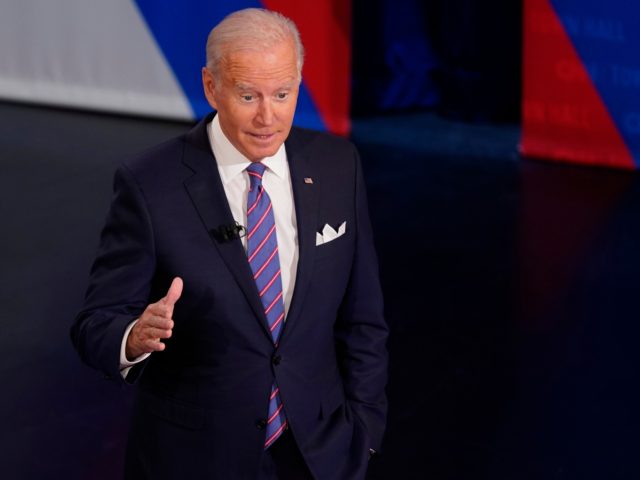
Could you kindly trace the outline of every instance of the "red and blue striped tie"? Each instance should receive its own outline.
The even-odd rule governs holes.
[[[273,342],[277,346],[280,333],[282,329],[285,316],[281,275],[275,224],[271,201],[262,184],[262,178],[266,167],[260,163],[251,163],[247,169],[250,180],[250,187],[247,203],[247,252],[248,258],[266,315]],[[282,433],[287,426],[287,422],[280,397],[278,387],[275,382],[272,386],[269,400],[268,415],[264,448],[268,448]]]

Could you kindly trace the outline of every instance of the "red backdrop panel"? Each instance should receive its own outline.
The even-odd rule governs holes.
[[[298,26],[307,53],[303,73],[304,81],[326,127],[332,132],[347,135],[350,129],[351,47],[351,22],[352,8],[350,0],[321,0],[310,2],[304,2],[297,0],[264,0],[263,3],[267,9],[278,11],[292,19]]]
[[[633,158],[585,67],[549,0],[525,0],[524,19],[523,131],[520,150],[524,155],[568,162],[624,168],[635,168]]]

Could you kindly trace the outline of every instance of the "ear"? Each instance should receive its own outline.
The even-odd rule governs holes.
[[[216,89],[216,83],[213,75],[209,69],[203,66],[202,71],[202,76],[203,88],[205,96],[208,102],[213,109],[217,110]]]

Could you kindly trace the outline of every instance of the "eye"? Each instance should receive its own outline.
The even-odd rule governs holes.
[[[289,94],[288,92],[278,92],[276,95],[276,99],[281,100],[285,100],[288,98]]]
[[[254,97],[253,95],[249,94],[244,94],[242,95],[241,96],[241,100],[244,102],[249,102],[253,101]]]

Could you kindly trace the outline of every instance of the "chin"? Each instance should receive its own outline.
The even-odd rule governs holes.
[[[249,159],[253,161],[259,161],[267,157],[270,157],[274,155],[279,150],[277,149],[271,149],[267,150],[266,149],[262,150],[250,152],[250,156]]]
[[[261,146],[252,146],[252,148],[247,149],[247,153],[249,153],[251,159],[260,159],[272,156],[276,154],[281,144],[277,142],[277,144]]]

